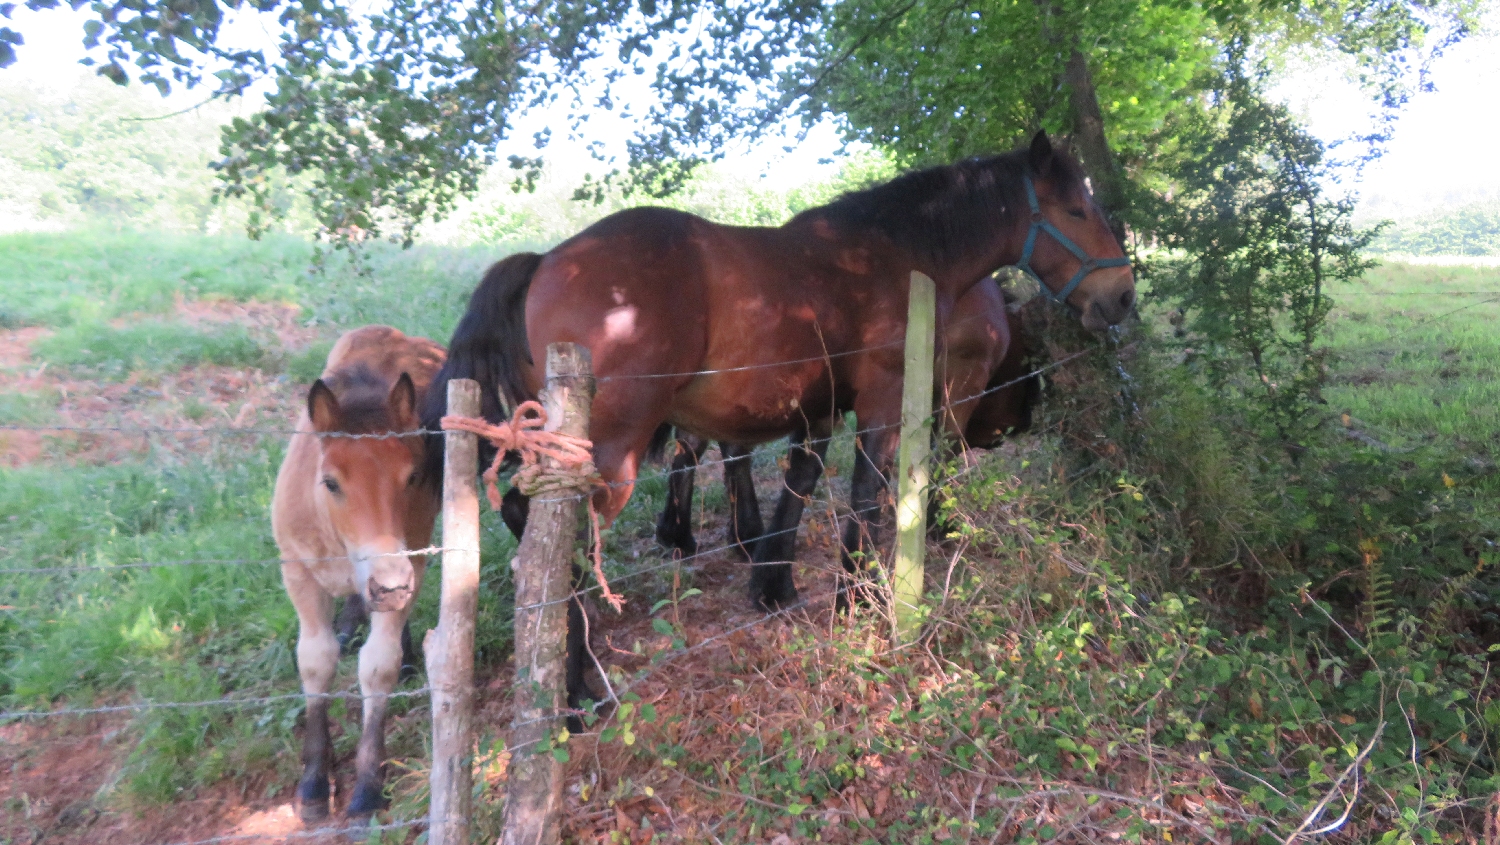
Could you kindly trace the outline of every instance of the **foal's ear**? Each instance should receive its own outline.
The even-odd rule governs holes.
[[[403,372],[389,393],[388,404],[394,420],[403,427],[416,421],[416,396],[414,384],[408,373]]]
[[[308,413],[315,430],[321,432],[329,432],[337,430],[340,416],[339,404],[333,392],[322,379],[318,379],[311,387],[307,400]]]
[[[1032,139],[1028,153],[1028,163],[1033,173],[1038,176],[1046,176],[1050,170],[1054,153],[1053,146],[1045,130],[1039,130]]]

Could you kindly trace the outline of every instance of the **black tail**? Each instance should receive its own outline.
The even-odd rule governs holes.
[[[491,266],[471,296],[468,308],[458,325],[449,344],[446,362],[433,380],[424,400],[421,417],[424,428],[436,432],[446,411],[446,388],[449,380],[457,378],[475,379],[481,386],[481,416],[492,422],[500,422],[519,402],[536,398],[527,392],[521,373],[520,362],[532,363],[525,323],[525,303],[531,279],[544,256],[534,253],[517,253]],[[442,463],[442,437],[433,436],[427,450],[429,476],[440,478]],[[493,453],[481,444],[481,460],[486,464],[493,459]]]
[[[666,448],[675,438],[675,428],[669,423],[662,423],[653,434],[643,458],[643,463],[662,463],[666,461]]]

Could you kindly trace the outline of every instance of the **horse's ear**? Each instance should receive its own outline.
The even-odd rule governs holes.
[[[1032,139],[1028,153],[1028,163],[1032,172],[1038,176],[1045,176],[1050,170],[1054,153],[1052,144],[1045,130],[1039,130]]]
[[[308,413],[315,430],[321,432],[329,432],[337,430],[340,416],[339,404],[334,394],[322,379],[318,379],[309,391],[307,402]]]
[[[413,381],[407,372],[403,372],[389,393],[388,404],[394,420],[403,427],[415,423],[417,398]]]

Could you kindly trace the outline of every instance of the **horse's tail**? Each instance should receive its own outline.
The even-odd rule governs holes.
[[[663,422],[654,432],[643,457],[643,463],[662,463],[666,461],[666,448],[675,438],[675,429],[671,424]]]
[[[501,260],[489,268],[471,296],[467,310],[457,325],[449,345],[447,359],[428,390],[422,409],[423,428],[436,432],[446,411],[446,386],[451,379],[466,378],[476,380],[480,386],[482,416],[492,422],[499,422],[521,402],[536,398],[527,391],[521,372],[521,362],[532,363],[525,322],[525,303],[531,280],[544,256],[536,253],[518,253]],[[442,456],[441,437],[434,437],[427,450],[428,471],[441,476]],[[480,458],[486,462],[493,459],[493,452],[481,443]]]

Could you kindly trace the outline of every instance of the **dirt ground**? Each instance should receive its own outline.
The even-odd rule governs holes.
[[[62,427],[119,428],[124,430],[85,433],[62,430],[0,430],[0,464],[16,467],[52,458],[77,463],[108,463],[157,448],[180,454],[200,453],[225,434],[198,434],[211,429],[250,429],[286,427],[286,409],[294,406],[302,387],[283,376],[268,376],[258,370],[206,365],[191,367],[169,374],[133,373],[121,381],[85,380],[33,360],[29,348],[51,330],[44,328],[0,329],[0,392],[56,397],[56,408],[42,425]],[[177,303],[175,318],[195,325],[236,324],[289,351],[303,348],[317,338],[317,332],[300,325],[296,306],[272,303],[243,303],[217,300]],[[142,433],[141,428],[170,430]]]

